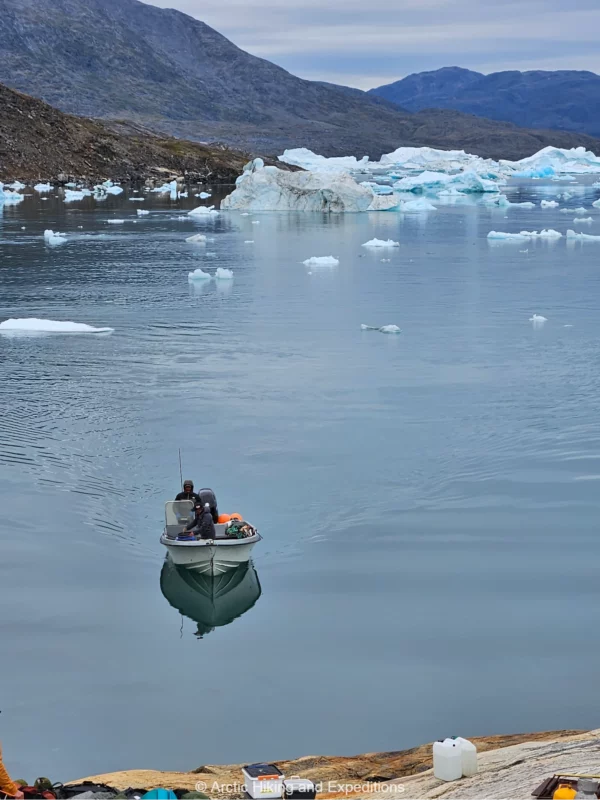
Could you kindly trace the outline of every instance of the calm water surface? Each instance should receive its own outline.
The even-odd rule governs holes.
[[[597,725],[600,600],[598,587],[600,482],[599,353],[600,243],[488,244],[487,231],[573,227],[574,207],[590,206],[599,189],[538,181],[511,187],[511,199],[551,198],[568,187],[573,211],[487,208],[480,200],[462,201],[422,215],[230,214],[195,222],[183,214],[196,203],[145,200],[152,215],[138,218],[128,197],[71,204],[33,198],[0,214],[0,317],[44,317],[115,327],[113,336],[0,337],[0,687],[5,757],[14,775],[63,779],[124,768],[192,769],[200,764],[403,748],[438,737]],[[222,511],[242,511],[264,534],[251,567],[219,598],[167,570],[159,540],[164,502],[179,490],[178,447],[182,448],[185,474],[216,490]],[[197,267],[213,272],[219,265],[235,272],[233,285],[188,286],[187,273]],[[401,247],[381,253],[360,247],[372,237],[399,239]],[[42,242],[45,227],[69,233],[68,244],[52,249]],[[304,258],[338,255],[339,267],[306,269]],[[401,336],[360,331],[360,324],[401,326]],[[196,231],[210,235],[206,247],[190,246],[183,240]],[[527,321],[535,311],[549,319],[538,331]],[[591,209],[596,221],[582,230],[600,234],[600,212]]]

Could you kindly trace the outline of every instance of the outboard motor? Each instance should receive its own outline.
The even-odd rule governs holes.
[[[209,505],[214,524],[218,522],[219,515],[216,496],[212,489],[205,488],[198,491],[201,503],[204,507],[207,503]]]

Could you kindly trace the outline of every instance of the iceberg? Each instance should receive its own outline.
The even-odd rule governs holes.
[[[490,231],[487,236],[488,239],[497,240],[512,240],[521,241],[529,239],[542,239],[555,240],[561,238],[563,234],[552,229],[545,229],[539,232],[535,231],[522,231],[518,233],[507,233],[494,231]]]
[[[52,191],[53,190],[53,186],[51,184],[47,183],[38,183],[33,187],[36,192],[41,193],[48,193]]]
[[[474,171],[467,171],[450,175],[446,173],[426,171],[416,176],[407,176],[394,184],[394,189],[398,191],[418,193],[433,192],[444,189],[455,188],[462,194],[485,193],[498,193],[498,185],[496,181],[483,178]]]
[[[217,215],[219,212],[215,210],[214,206],[200,206],[188,212],[188,216],[204,217],[212,215]]]
[[[377,248],[399,247],[399,242],[394,241],[390,239],[388,240],[382,240],[375,238],[363,244],[362,247]]]
[[[533,208],[535,207],[535,203],[529,201],[523,202],[511,202],[505,194],[501,194],[496,196],[489,196],[484,198],[483,201],[486,205],[496,205],[500,207],[510,207]],[[440,192],[439,195],[444,195],[446,192]]]
[[[276,167],[262,166],[261,159],[256,159],[245,166],[243,174],[236,180],[236,188],[221,204],[222,210],[265,211],[290,211],[341,213],[346,212],[361,212],[373,210],[389,210],[398,204],[398,200],[393,197],[375,195],[371,188],[357,183],[351,175],[345,172],[290,172],[281,170]]]
[[[206,235],[202,234],[196,234],[189,237],[187,237],[185,241],[188,243],[205,243],[207,239]]]
[[[66,321],[60,321],[32,318],[18,318],[16,319],[8,319],[0,324],[0,332],[21,333],[112,333],[114,329],[109,327],[98,328],[85,324]]]
[[[102,189],[105,193],[113,195],[119,195],[123,193],[123,188],[117,185],[113,184],[114,183],[109,180],[94,189]]]
[[[254,244],[254,240],[245,240],[244,244]]]
[[[559,206],[559,203],[556,201],[552,201],[542,200],[540,204],[542,209],[551,208],[555,208]]]
[[[600,208],[600,199],[597,200],[592,203],[592,205],[593,207]]]
[[[216,281],[232,281],[234,277],[233,271],[228,269],[219,267],[216,271],[214,277]]]
[[[568,230],[566,236],[568,240],[573,240],[600,241],[600,235],[594,235],[582,233],[578,233],[572,230]]]
[[[178,195],[178,185],[176,180],[164,184],[151,190],[152,193],[165,194],[170,194],[171,199],[177,199]]]
[[[129,200],[131,202],[145,202],[145,198],[143,197],[130,197]]]
[[[545,317],[534,313],[532,317],[528,321],[532,322],[534,327],[542,327],[547,320]]]
[[[306,267],[330,266],[338,266],[340,262],[338,259],[332,256],[326,256],[324,257],[312,257],[302,262]]]
[[[44,239],[47,244],[51,246],[55,246],[64,244],[67,240],[64,234],[56,233],[48,228],[44,233]]]
[[[5,205],[13,205],[22,202],[25,197],[17,192],[10,191],[6,191],[2,182],[0,182],[0,206]]]
[[[66,189],[65,191],[64,202],[67,203],[73,202],[80,201],[87,197],[91,196],[91,192],[87,189],[77,190]]]
[[[306,170],[314,172],[324,172],[357,171],[368,166],[368,155],[359,160],[353,156],[328,158],[317,154],[306,148],[287,149],[278,159],[280,162],[299,167]]]
[[[379,327],[373,326],[369,326],[361,323],[361,330],[366,331],[377,331],[383,333],[390,334],[394,334],[401,333],[401,329],[396,325],[387,325]]]
[[[500,161],[501,165],[507,165],[517,170],[524,171],[537,172],[536,177],[548,177],[555,173],[562,173],[556,177],[566,178],[571,177],[563,173],[577,173],[582,174],[600,172],[600,159],[592,152],[587,150],[583,147],[568,149],[559,148],[548,146],[531,156],[515,162],[508,162]]]
[[[17,180],[11,184],[8,184],[6,188],[10,189],[14,191],[19,191],[26,188],[26,185]]]
[[[114,224],[116,225],[125,224],[126,220],[118,218],[113,218],[115,219],[110,219],[106,220],[107,224]]]
[[[137,209],[137,215],[140,216],[145,216],[150,214],[150,211],[142,209]]]
[[[592,217],[588,217],[584,218],[574,218],[573,222],[577,224],[586,223],[591,223],[594,221]]]
[[[574,210],[574,212],[577,214],[582,214],[586,213],[587,209],[584,207],[579,207]]]
[[[203,191],[194,195],[197,197],[201,199],[207,199],[211,197],[211,194]]]
[[[200,282],[205,281],[213,279],[210,274],[203,271],[202,269],[198,268],[192,272],[188,273],[188,282],[191,284],[195,282]]]
[[[435,206],[430,203],[425,197],[414,200],[405,201],[401,206],[402,211],[407,213],[429,211],[438,210]]]

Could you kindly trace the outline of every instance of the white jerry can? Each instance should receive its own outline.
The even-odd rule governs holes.
[[[459,743],[461,752],[462,774],[463,776],[468,777],[475,775],[478,769],[477,762],[477,748],[472,742],[462,737],[452,737],[451,740]]]
[[[459,742],[451,739],[444,739],[446,740],[433,742],[433,762],[434,776],[440,780],[449,781],[459,780],[462,776],[462,761],[461,746]]]

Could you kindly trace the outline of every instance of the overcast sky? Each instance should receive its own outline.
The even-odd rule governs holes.
[[[510,69],[584,69],[600,72],[600,0],[441,0],[145,0],[157,6],[179,9],[209,24],[248,52],[271,60],[303,78],[336,82],[365,89],[395,80],[412,72],[457,65],[485,72]]]

